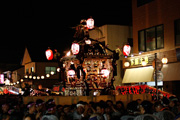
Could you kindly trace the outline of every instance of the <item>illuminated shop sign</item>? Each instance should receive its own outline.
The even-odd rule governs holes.
[[[148,65],[149,61],[149,59],[146,55],[146,57],[139,57],[130,59],[130,64],[131,66],[142,65],[142,63],[143,61],[147,63]]]
[[[129,67],[134,67],[132,66],[136,67],[141,66],[152,65],[154,59],[154,55],[142,55],[144,56],[139,56],[131,57],[126,59],[126,62],[129,62],[130,66],[129,64]]]

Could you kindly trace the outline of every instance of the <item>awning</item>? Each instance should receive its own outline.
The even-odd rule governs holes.
[[[126,69],[124,77],[122,83],[133,83],[144,82],[148,82],[153,81],[153,73],[154,69],[151,65],[150,67],[144,67],[138,68]]]
[[[163,81],[175,81],[179,80],[180,82],[180,62],[178,63],[172,63],[164,65],[163,66],[162,70],[161,70],[163,73],[163,77],[164,75]]]

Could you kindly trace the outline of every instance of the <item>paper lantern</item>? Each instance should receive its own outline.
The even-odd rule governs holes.
[[[94,19],[90,18],[88,20],[87,18],[86,24],[88,29],[93,29],[94,27]]]
[[[124,65],[125,67],[129,67],[130,65],[130,63],[129,62],[125,62]]]
[[[74,55],[77,55],[79,52],[80,47],[78,43],[73,43],[71,47],[71,50]]]
[[[109,70],[106,69],[102,69],[101,72],[103,75],[101,76],[107,78],[109,75]]]
[[[124,45],[123,49],[123,53],[125,56],[129,56],[131,49],[130,45]]]
[[[45,53],[46,55],[47,60],[52,60],[53,58],[53,51],[51,49],[47,49]]]
[[[67,76],[72,77],[75,75],[75,71],[73,70],[68,70],[67,75]]]

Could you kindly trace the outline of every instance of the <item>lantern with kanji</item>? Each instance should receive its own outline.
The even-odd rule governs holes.
[[[71,47],[71,50],[74,55],[77,55],[79,52],[80,47],[78,43],[73,43]]]
[[[124,56],[129,56],[131,49],[130,45],[124,45],[123,50],[123,52]]]
[[[94,19],[90,18],[88,20],[87,18],[86,24],[88,29],[93,29],[94,27]]]
[[[46,55],[47,60],[52,60],[53,58],[53,51],[51,49],[47,49],[45,53]]]

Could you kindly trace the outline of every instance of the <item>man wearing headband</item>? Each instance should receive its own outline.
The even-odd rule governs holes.
[[[35,120],[35,114],[34,114],[36,109],[35,108],[35,103],[33,102],[29,102],[27,105],[27,112],[25,116],[24,115],[24,120]]]
[[[85,116],[83,114],[85,110],[84,107],[83,102],[78,102],[76,105],[76,109],[73,114],[73,120],[80,120]]]
[[[47,105],[47,106],[46,110],[47,108],[46,114],[42,116],[41,120],[58,120],[58,119],[55,115],[56,109],[56,105],[54,104],[51,104]]]
[[[36,102],[36,120],[40,120],[40,118],[45,114],[44,110],[45,112],[45,102],[43,100],[39,99],[37,99]]]

